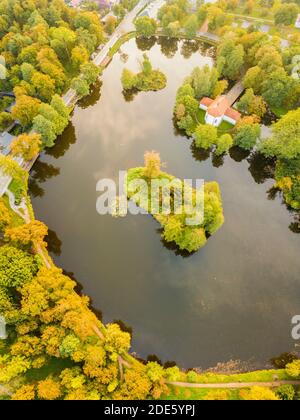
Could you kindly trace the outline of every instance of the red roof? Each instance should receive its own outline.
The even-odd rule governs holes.
[[[226,116],[236,121],[237,121],[241,118],[241,114],[237,111],[231,108],[228,108],[225,113]]]
[[[226,96],[219,96],[214,100],[208,108],[207,113],[208,111],[208,114],[214,117],[219,117],[223,116],[228,108],[230,107],[228,99],[227,100]]]
[[[204,97],[200,102],[200,104],[205,106],[208,107],[214,102],[214,100],[210,98],[206,97]]]

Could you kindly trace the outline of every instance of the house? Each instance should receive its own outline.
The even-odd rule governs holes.
[[[299,13],[296,21],[295,26],[295,27],[300,29],[300,15]]]
[[[230,104],[226,96],[223,95],[218,97],[214,100],[205,96],[200,102],[200,109],[206,111],[205,118],[206,123],[217,127],[224,121],[225,121],[233,125],[235,125],[241,117],[241,114],[237,111],[230,107]]]

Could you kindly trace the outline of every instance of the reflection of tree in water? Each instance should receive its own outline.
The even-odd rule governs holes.
[[[200,43],[199,47],[199,51],[201,54],[202,55],[207,57],[216,58],[216,49],[215,47],[210,45],[211,44],[204,43]]]
[[[158,45],[160,45],[161,49],[161,53],[168,58],[170,58],[174,57],[174,56],[178,50],[178,39],[174,38],[160,37],[158,39]]]
[[[49,179],[56,176],[60,174],[60,169],[52,165],[42,161],[39,159],[34,165],[30,174],[29,183],[29,190],[30,194],[34,197],[42,197],[44,194],[44,190],[39,184],[44,182]]]
[[[208,150],[196,147],[195,141],[194,140],[191,144],[190,148],[193,156],[196,161],[200,161],[201,162],[207,160],[210,156],[210,154],[211,152],[209,148]]]
[[[136,44],[138,49],[142,51],[149,51],[155,44],[157,40],[157,38],[153,36],[153,37],[148,38],[138,37],[136,39]]]
[[[64,131],[62,135],[57,138],[56,141],[55,146],[46,150],[46,154],[53,157],[57,159],[63,156],[67,151],[70,147],[71,144],[75,144],[77,139],[76,138],[75,128],[71,121],[67,127]]]
[[[230,156],[233,160],[237,162],[241,162],[245,159],[250,155],[250,151],[245,150],[241,148],[238,146],[233,146],[229,151]]]
[[[275,160],[273,159],[267,158],[259,152],[254,152],[248,157],[247,161],[249,162],[249,170],[252,176],[256,183],[260,184],[264,183],[268,179],[274,178],[275,164]]]
[[[46,241],[48,245],[47,247],[49,252],[52,253],[57,256],[60,256],[61,254],[62,241],[59,239],[55,231],[48,229],[48,234],[45,238],[45,242]]]
[[[224,154],[220,155],[218,155],[215,153],[213,153],[212,156],[212,165],[217,168],[221,167],[224,163],[224,159],[225,155]]]
[[[289,229],[294,233],[300,234],[300,212],[298,211],[299,212],[294,211],[293,218],[294,218],[293,222],[289,225]]]
[[[89,95],[81,99],[77,104],[80,108],[85,109],[91,106],[93,106],[100,100],[101,94],[102,80],[101,82],[99,78],[93,86],[92,85],[91,91]]]
[[[162,243],[164,247],[170,251],[175,252],[173,253],[177,256],[181,256],[183,258],[187,258],[191,256],[197,252],[191,252],[191,253],[185,250],[180,250],[178,246],[175,242],[168,242],[163,239],[163,237],[161,237],[161,243]],[[160,237],[162,233],[162,229],[157,229],[157,231],[160,235]]]
[[[126,102],[132,102],[138,93],[139,91],[136,89],[130,89],[128,90],[124,90],[123,89],[122,94]]]
[[[189,40],[187,40],[182,43],[181,52],[182,56],[187,59],[191,57],[192,55],[198,51],[199,51],[200,43],[199,41]]]

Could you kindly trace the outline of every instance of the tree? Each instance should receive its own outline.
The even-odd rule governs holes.
[[[205,149],[209,149],[213,144],[216,144],[217,140],[217,128],[210,125],[199,124],[196,129],[195,134],[195,141],[196,147]]]
[[[293,79],[289,76],[287,74],[283,68],[278,68],[273,72],[266,78],[262,84],[262,95],[264,99],[270,106],[277,107],[281,107],[288,96],[293,82]]]
[[[0,115],[0,132],[4,131],[12,124],[14,120],[11,114],[7,112],[1,112]]]
[[[247,400],[279,400],[279,399],[271,389],[266,388],[257,386],[252,386],[248,391],[244,390],[240,391],[240,395],[242,399]]]
[[[249,69],[248,70],[243,80],[243,84],[246,89],[248,88],[252,88],[255,94],[260,93],[265,76],[263,70],[258,66],[256,66]]]
[[[260,136],[261,131],[260,126],[258,123],[250,123],[250,124],[242,119],[237,124],[235,130],[234,140],[235,144],[242,148],[246,150],[248,150],[252,149],[255,145],[257,141]]]
[[[118,21],[116,17],[111,15],[109,16],[108,16],[105,22],[105,26],[104,27],[106,32],[110,35],[113,33],[117,25]]]
[[[9,245],[5,245],[0,247],[0,286],[7,287],[12,287],[16,288],[30,281],[36,273],[38,268],[37,259],[31,255],[19,249]]]
[[[238,108],[241,112],[249,114],[254,114],[261,118],[262,117],[264,116],[267,110],[267,106],[265,102],[261,96],[256,96],[252,88],[246,90],[246,93],[242,96],[237,105]]]
[[[89,54],[85,47],[83,46],[77,46],[73,48],[71,54],[71,60],[73,68],[78,70],[82,64],[88,61],[89,59]]]
[[[198,67],[194,68],[188,80],[194,91],[195,96],[199,101],[203,96],[207,96],[211,97],[216,88],[218,81],[219,76],[218,72],[216,68],[211,68],[207,65],[203,66],[205,67],[200,68]]]
[[[56,381],[50,378],[44,380],[39,382],[37,388],[37,394],[40,399],[49,400],[55,400],[59,398],[62,394],[62,391],[59,383]]]
[[[35,386],[33,385],[23,385],[13,394],[12,399],[13,400],[18,400],[22,401],[29,400],[34,400],[35,398]]]
[[[294,159],[300,157],[300,109],[297,110],[288,112],[288,113],[272,126],[272,135],[270,138],[263,141],[260,149],[265,155],[270,156],[274,156],[278,158],[287,159]]]
[[[295,360],[295,361],[291,363],[286,366],[286,373],[291,377],[296,379],[300,378],[300,360]]]
[[[191,96],[188,95],[181,97],[179,103],[177,104],[181,104],[183,105],[185,109],[185,113],[193,118],[195,118],[196,115],[198,111],[199,107],[198,101],[194,98]]]
[[[186,38],[192,39],[196,36],[199,25],[198,20],[196,15],[191,15],[187,17],[185,23],[184,22],[184,27],[185,35],[188,37]]]
[[[222,154],[227,152],[233,145],[233,139],[231,135],[229,134],[224,134],[218,138],[216,142],[216,147],[217,145],[215,152],[217,156],[222,155]]]
[[[275,16],[275,24],[280,25],[280,24],[285,25],[287,26],[295,23],[297,16],[299,13],[299,6],[294,3],[289,3],[287,4],[282,4],[275,13],[274,18]]]
[[[41,136],[38,134],[22,134],[13,140],[11,147],[11,151],[13,156],[21,156],[27,161],[31,160],[39,153],[41,145]]]
[[[60,58],[62,60],[66,61],[70,61],[71,57],[71,51],[75,45],[76,39],[76,33],[70,29],[61,26],[57,28],[51,28],[50,34],[52,39],[50,44]]]
[[[15,227],[9,228],[6,229],[5,234],[6,239],[7,239],[18,244],[25,245],[29,245],[34,248],[40,246],[44,247],[48,245],[44,242],[44,238],[48,235],[48,230],[47,226],[43,223],[37,220],[34,220],[26,224]]]
[[[90,92],[89,86],[87,82],[81,78],[79,77],[73,79],[71,84],[71,88],[75,90],[78,96],[81,98],[88,95]]]
[[[276,395],[281,399],[279,400],[293,400],[295,395],[295,391],[293,386],[291,385],[283,385],[279,387],[278,387],[276,391]]]
[[[3,230],[5,227],[11,223],[11,216],[9,211],[2,198],[0,201],[0,230]]]
[[[145,176],[148,178],[157,178],[159,175],[161,171],[161,161],[159,153],[158,153],[154,151],[149,152],[145,152],[144,156]]]
[[[12,115],[15,120],[20,121],[21,125],[25,128],[29,127],[34,119],[37,115],[39,110],[40,102],[39,100],[25,95],[17,97],[16,103],[12,110]]]
[[[31,79],[32,86],[34,87],[36,94],[37,97],[42,101],[46,102],[50,102],[53,95],[54,95],[55,91],[55,83],[53,79],[49,76],[45,74],[38,72],[34,72]]]
[[[145,76],[150,76],[150,75],[152,71],[152,65],[150,61],[148,56],[145,54],[143,54],[143,60],[141,64],[141,67],[142,71]]]
[[[32,128],[35,133],[40,134],[42,141],[42,146],[43,148],[48,147],[52,147],[54,146],[56,137],[55,128],[52,123],[52,122],[47,119],[43,116],[42,115],[38,115],[34,118],[33,123],[33,128]]]
[[[136,77],[134,73],[129,70],[125,68],[122,73],[121,80],[122,85],[124,90],[129,90],[134,88],[136,84]]]
[[[153,19],[147,16],[141,16],[143,17],[138,17],[135,21],[135,28],[138,36],[148,38],[153,36],[156,34],[157,26],[156,21]]]
[[[23,169],[16,161],[9,156],[5,156],[0,154],[0,166],[1,170],[4,175],[12,177],[14,182],[17,184],[22,194],[25,194],[27,190],[28,174],[28,172]]]
[[[80,71],[83,79],[88,85],[89,86],[95,83],[96,82],[101,71],[100,68],[93,63],[92,62],[88,62],[86,63],[85,63],[80,66]]]
[[[217,65],[220,72],[223,76],[232,80],[237,80],[240,75],[242,67],[244,64],[244,55],[245,55],[243,46],[241,44],[235,45],[233,40],[229,39],[222,42],[219,46],[217,50]]]

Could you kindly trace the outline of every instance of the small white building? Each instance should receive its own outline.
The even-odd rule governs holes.
[[[300,29],[300,13],[297,18],[295,23],[295,27]]]
[[[228,100],[226,96],[219,96],[214,100],[205,96],[200,102],[200,109],[206,111],[205,118],[205,122],[213,126],[217,127],[224,121],[225,121],[233,125],[235,125],[241,117],[241,114],[237,111],[231,108]]]

